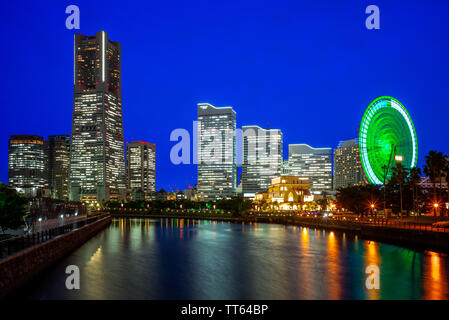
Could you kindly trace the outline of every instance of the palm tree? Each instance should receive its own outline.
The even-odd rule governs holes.
[[[409,175],[407,179],[407,183],[412,186],[413,206],[413,210],[416,215],[417,208],[416,201],[417,203],[418,197],[418,186],[417,186],[421,180],[421,170],[419,167],[415,167],[410,169]]]
[[[441,181],[442,175],[445,165],[445,157],[442,152],[438,152],[433,150],[431,150],[428,155],[426,155],[425,159],[425,164],[423,172],[427,175],[433,184],[434,188],[434,202],[437,203],[436,185],[439,180],[440,184],[441,189]],[[434,215],[436,218],[436,210],[434,210]]]
[[[446,176],[445,179],[447,184],[448,194],[449,192],[449,155],[447,158],[446,156],[446,161],[445,176]]]
[[[404,184],[407,178],[407,174],[406,170],[401,163],[397,163],[396,167],[393,168],[392,172],[392,176],[391,178],[392,182],[399,185],[400,199],[400,217],[402,218],[403,205],[402,202],[402,187]]]

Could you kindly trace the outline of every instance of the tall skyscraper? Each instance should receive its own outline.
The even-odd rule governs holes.
[[[142,141],[134,141],[126,144],[127,150],[127,168],[128,188],[132,193],[141,192],[146,195],[147,195],[155,191],[155,170],[156,148],[155,144]]]
[[[236,114],[232,107],[216,107],[207,103],[200,103],[198,106],[198,189],[199,197],[205,200],[213,200],[223,198],[228,198],[234,196],[237,182],[236,157],[236,140],[235,136],[236,126]]]
[[[308,176],[310,179],[311,191],[327,191],[332,190],[332,148],[314,148],[306,144],[289,144],[289,157],[288,162],[291,175]]]
[[[283,158],[283,138],[281,130],[277,129],[263,129],[258,126],[242,126],[243,140],[243,152],[242,175],[243,197],[254,197],[256,192],[267,191],[272,179],[280,176]]]
[[[68,199],[68,174],[69,164],[70,142],[70,135],[52,135],[44,142],[47,159],[47,166],[48,182],[51,197],[57,199]]]
[[[348,186],[361,184],[365,183],[365,178],[361,162],[358,141],[358,139],[350,139],[352,140],[341,141],[338,146],[334,151],[334,188],[337,189],[342,186]]]
[[[11,135],[9,141],[9,161],[8,165],[9,185],[18,191],[23,193],[28,196],[36,196],[39,189],[47,188],[46,169],[46,156],[44,150],[44,142],[42,136],[34,135]]]
[[[72,138],[70,150],[69,190],[71,200],[106,201],[113,198],[124,198],[126,194],[125,163],[122,111],[121,80],[121,43],[109,41],[107,34],[103,31],[98,31],[95,36],[86,36],[79,34],[75,34],[74,45],[75,56],[74,99],[72,129]]]

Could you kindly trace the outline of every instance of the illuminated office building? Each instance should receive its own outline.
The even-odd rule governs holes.
[[[362,166],[361,161],[359,149],[358,139],[350,139],[352,140],[341,141],[338,146],[334,151],[334,188],[337,189],[342,186],[346,186],[357,185],[365,183],[365,177]]]
[[[300,176],[306,176],[310,178],[310,187],[312,191],[327,191],[332,190],[332,148],[314,148],[306,144],[289,144],[289,155],[288,162],[290,174]]]
[[[282,146],[283,138],[281,130],[277,129],[263,129],[258,126],[242,126],[243,138],[243,152],[242,175],[242,185],[244,197],[254,197],[256,192],[267,191],[272,179],[281,175],[281,170],[283,158]]]
[[[282,162],[281,171],[281,176],[286,176],[291,175],[291,171],[288,164],[288,159],[284,159]]]
[[[74,44],[75,58],[74,73],[74,99],[72,129],[72,137],[70,153],[69,190],[71,200],[104,201],[111,199],[125,198],[126,194],[125,161],[123,133],[121,84],[121,43],[109,41],[108,36],[105,31],[98,31],[95,36],[86,36],[79,34],[75,34]]]
[[[45,150],[47,158],[47,179],[51,197],[55,199],[68,200],[68,172],[69,164],[70,142],[70,135],[51,135],[44,142]]]
[[[12,135],[9,140],[8,173],[8,181],[9,185],[18,191],[28,196],[36,196],[39,189],[43,189],[47,187],[46,170],[46,156],[44,150],[44,144],[43,137],[36,135]]]
[[[155,144],[142,141],[134,141],[126,144],[127,150],[127,169],[128,189],[134,194],[140,191],[146,196],[155,191],[155,161],[156,157],[155,150]]]
[[[236,125],[236,114],[232,107],[216,107],[207,103],[200,103],[198,106],[198,192],[201,199],[208,200],[212,200],[231,197],[235,195],[237,181],[236,158],[236,141],[235,137]]]

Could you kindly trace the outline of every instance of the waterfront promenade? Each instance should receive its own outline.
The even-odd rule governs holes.
[[[87,215],[81,215],[77,216],[60,217],[41,221],[37,221],[33,223],[33,232],[40,232],[51,229],[59,227],[81,221],[87,219]]]

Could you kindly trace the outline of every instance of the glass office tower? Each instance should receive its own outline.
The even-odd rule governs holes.
[[[126,144],[127,150],[127,167],[128,189],[134,193],[139,191],[146,195],[148,195],[155,191],[155,167],[156,161],[155,144],[143,141],[134,141]]]
[[[19,192],[23,193],[27,196],[36,196],[39,189],[47,188],[47,178],[46,165],[47,161],[44,149],[44,142],[42,136],[34,135],[12,135],[9,140],[8,161],[8,180],[9,186],[13,187]]]
[[[360,154],[359,149],[358,139],[350,139],[352,140],[341,141],[338,146],[334,151],[334,188],[337,189],[343,186],[349,186],[363,184],[365,183],[365,177],[361,162]]]
[[[200,103],[198,106],[198,191],[200,199],[207,200],[213,200],[232,197],[235,193],[237,182],[236,157],[236,140],[235,136],[236,126],[236,114],[232,107],[216,107],[207,103]]]
[[[289,144],[289,155],[288,162],[289,170],[292,175],[304,176],[308,176],[310,180],[311,190],[314,191],[325,191],[332,190],[332,148],[314,148],[306,144]]]
[[[71,200],[102,201],[107,201],[111,199],[124,199],[126,195],[125,156],[123,132],[121,84],[121,43],[109,41],[107,34],[103,31],[98,31],[95,36],[86,36],[79,34],[75,34],[74,45],[75,56],[74,99],[72,127],[72,138],[70,151],[69,191]]]
[[[242,184],[244,197],[254,197],[255,193],[268,190],[271,180],[281,175],[281,171],[283,159],[283,152],[282,148],[283,138],[281,130],[277,129],[264,129],[258,126],[242,126],[243,142]]]
[[[47,159],[47,163],[48,183],[51,197],[55,199],[68,200],[68,173],[69,165],[70,143],[70,135],[52,135],[44,142]]]

